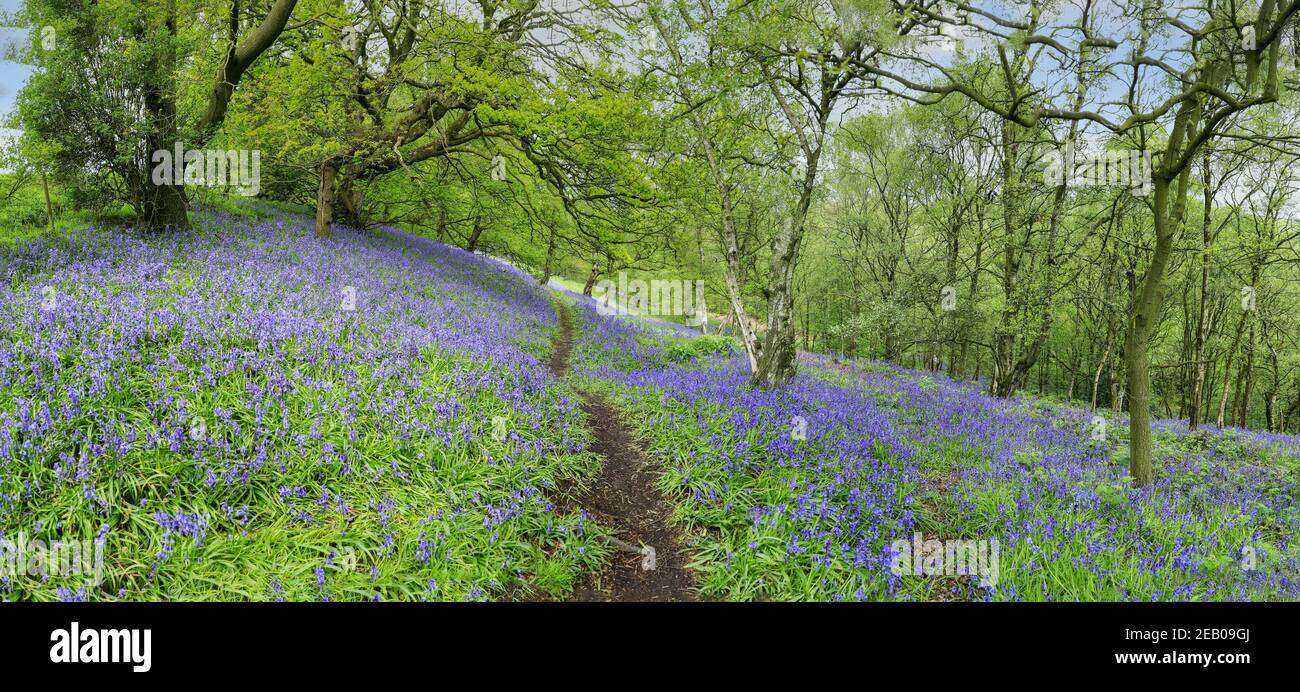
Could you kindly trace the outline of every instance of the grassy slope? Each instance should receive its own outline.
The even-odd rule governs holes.
[[[578,515],[557,513],[545,490],[593,469],[576,406],[536,362],[548,347],[554,319],[544,295],[519,276],[493,271],[476,258],[453,250],[430,254],[346,233],[332,246],[312,242],[306,222],[221,216],[200,218],[196,232],[167,238],[141,238],[102,232],[76,234],[56,253],[43,249],[10,268],[0,304],[0,317],[8,327],[0,337],[0,532],[48,540],[104,537],[107,572],[99,585],[81,576],[6,579],[0,585],[5,597],[25,599],[486,599],[534,588],[563,594],[578,571],[602,559],[603,545]],[[341,291],[347,284],[358,288],[356,310],[340,309]],[[490,435],[493,416],[507,419],[505,440]],[[54,287],[55,303],[45,305],[46,287]]]

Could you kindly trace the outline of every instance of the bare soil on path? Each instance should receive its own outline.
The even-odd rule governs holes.
[[[613,545],[613,556],[602,573],[585,575],[579,582],[569,600],[579,602],[695,601],[694,574],[686,567],[681,535],[671,523],[672,505],[656,485],[658,473],[618,409],[602,396],[592,392],[578,391],[582,408],[595,438],[591,450],[603,459],[600,473],[575,500],[601,525],[613,531],[620,544]],[[549,364],[550,370],[558,377],[566,376],[573,343],[573,324],[568,307],[557,300],[555,304],[560,321],[560,333],[555,341]],[[645,545],[654,549],[654,569],[642,569],[646,562]]]

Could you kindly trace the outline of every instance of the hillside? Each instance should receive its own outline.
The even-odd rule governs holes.
[[[1032,398],[993,399],[969,383],[862,359],[849,365],[804,352],[791,387],[770,391],[745,387],[746,366],[732,341],[598,313],[588,298],[544,288],[528,275],[498,262],[396,231],[364,234],[340,228],[329,242],[311,238],[310,219],[266,211],[258,216],[203,211],[189,232],[157,236],[93,227],[14,250],[0,273],[0,532],[95,537],[106,553],[102,583],[81,574],[4,582],[5,598],[45,600],[486,600],[602,598],[632,574],[647,530],[659,536],[660,570],[695,595],[713,599],[842,600],[1293,600],[1300,596],[1300,437],[1231,429],[1187,433],[1184,423],[1157,420],[1155,485],[1135,490],[1127,480],[1126,419]],[[897,572],[898,540],[997,541],[992,573],[905,578]],[[610,443],[635,467],[622,476],[647,510],[597,508],[610,467]],[[553,347],[567,338],[573,350],[557,364]]]

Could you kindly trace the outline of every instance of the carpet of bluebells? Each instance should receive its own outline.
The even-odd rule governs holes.
[[[599,564],[606,551],[596,528],[548,502],[548,489],[595,471],[579,407],[543,366],[558,321],[547,293],[524,275],[472,254],[407,237],[339,229],[331,242],[314,240],[308,220],[281,215],[213,213],[196,214],[195,231],[153,237],[95,227],[10,252],[0,267],[0,538],[100,541],[105,555],[101,579],[59,572],[0,580],[2,598],[42,600],[476,600],[565,593],[578,574]]]
[[[746,362],[716,336],[682,340],[679,333],[598,315],[590,303],[573,297],[584,336],[575,351],[575,372],[592,386],[605,389],[627,408],[666,471],[661,487],[679,502],[676,518],[690,533],[702,589],[709,595],[737,599],[812,600],[1293,600],[1300,596],[1300,437],[1211,428],[1189,435],[1185,424],[1164,420],[1156,423],[1157,482],[1150,489],[1134,490],[1127,475],[1127,420],[1120,417],[1099,430],[1087,411],[1050,402],[990,398],[975,385],[876,363],[848,365],[804,353],[795,383],[781,392],[745,388]],[[999,541],[997,577],[896,574],[894,542],[920,533],[924,538]]]
[[[309,220],[277,213],[253,215],[204,212],[190,232],[153,237],[96,227],[26,245],[0,257],[0,536],[95,541],[106,547],[102,579],[63,573],[0,578],[0,598],[39,600],[478,600],[565,596],[577,576],[608,559],[602,531],[579,511],[556,508],[556,487],[580,484],[595,471],[588,426],[568,385],[553,378],[544,364],[558,327],[550,293],[517,269],[388,228],[366,234],[339,229],[333,242],[312,239]],[[568,293],[578,335],[571,364],[577,384],[604,392],[624,408],[663,470],[660,486],[673,501],[701,590],[708,596],[744,600],[1295,600],[1300,594],[1300,437],[1232,429],[1190,432],[1176,420],[1155,423],[1157,482],[1135,491],[1127,479],[1126,420],[1114,415],[1101,436],[1087,411],[1047,400],[990,398],[972,384],[876,363],[844,364],[804,353],[794,384],[778,392],[746,388],[745,362],[729,338],[697,335],[681,325],[599,315],[590,299]],[[896,575],[894,542],[915,537],[999,541],[997,575]]]

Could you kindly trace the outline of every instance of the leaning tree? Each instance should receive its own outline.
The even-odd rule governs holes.
[[[1157,0],[1078,0],[1066,3],[1031,0],[1012,12],[992,3],[894,3],[898,11],[927,29],[915,40],[889,49],[884,60],[854,61],[854,70],[883,90],[909,100],[931,104],[959,94],[1015,125],[1029,128],[1050,120],[1092,123],[1139,148],[1155,151],[1148,197],[1153,245],[1128,311],[1124,357],[1130,409],[1130,472],[1137,486],[1149,485],[1153,479],[1150,422],[1151,388],[1148,345],[1165,297],[1165,276],[1188,196],[1190,167],[1208,144],[1221,137],[1268,139],[1268,133],[1232,129],[1239,115],[1250,109],[1276,102],[1288,63],[1282,60],[1282,44],[1300,9],[1300,1],[1263,0],[1256,12],[1211,0],[1167,8]],[[1015,76],[1008,61],[1009,46],[1035,46],[1051,56],[1026,80]],[[1072,72],[1086,64],[1093,96],[1077,106],[1070,90],[1061,88],[1061,71]],[[958,36],[976,48],[968,52],[951,49]]]

